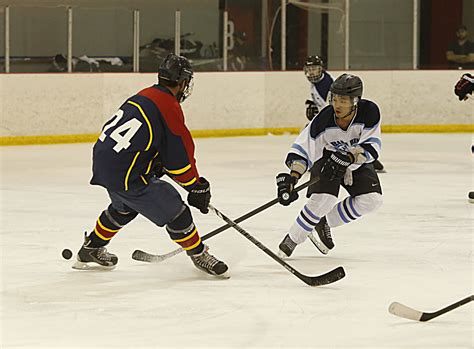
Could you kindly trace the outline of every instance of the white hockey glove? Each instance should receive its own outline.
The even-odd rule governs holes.
[[[349,148],[348,152],[352,154],[354,158],[354,164],[360,165],[366,162],[367,161],[367,157],[365,155],[365,149],[359,145],[354,147]]]

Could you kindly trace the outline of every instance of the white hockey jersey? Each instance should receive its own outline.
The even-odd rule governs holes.
[[[334,108],[330,105],[324,108],[305,128],[299,135],[291,147],[286,159],[285,164],[290,168],[293,161],[305,162],[307,170],[311,168],[315,162],[322,158],[325,150],[333,152],[337,151],[342,152],[349,152],[352,147],[362,146],[366,159],[366,164],[372,162],[379,157],[381,149],[381,118],[378,106],[370,100],[361,99],[358,104],[357,112],[346,131],[337,125],[335,121]],[[348,168],[353,171],[360,167],[363,164],[353,164]]]

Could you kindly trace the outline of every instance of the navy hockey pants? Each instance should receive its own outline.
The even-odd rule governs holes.
[[[127,191],[108,191],[113,207],[120,212],[136,212],[142,215],[160,227],[164,226],[175,219],[183,210],[185,204],[177,190],[170,184],[157,178],[152,178],[147,186],[136,189],[131,189]]]

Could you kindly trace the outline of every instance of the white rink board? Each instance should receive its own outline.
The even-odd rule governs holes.
[[[473,205],[467,202],[467,192],[474,189],[472,173],[471,134],[386,134],[384,140],[382,160],[388,172],[380,175],[384,194],[384,204],[380,210],[353,223],[333,230],[336,247],[328,256],[320,255],[308,241],[299,246],[288,262],[303,273],[317,275],[342,264],[346,270],[347,278],[328,286],[313,288],[305,285],[235,231],[230,229],[208,240],[212,253],[229,263],[232,277],[228,280],[215,280],[196,270],[184,254],[157,265],[142,264],[129,258],[133,250],[139,248],[162,254],[176,249],[164,230],[139,217],[116,236],[108,248],[120,257],[117,269],[111,272],[81,272],[70,269],[71,262],[61,259],[61,250],[66,247],[76,251],[81,243],[83,231],[92,229],[99,214],[109,204],[105,191],[88,185],[91,165],[91,144],[2,147],[1,196],[2,221],[0,234],[1,264],[1,348],[372,348],[473,348],[474,309],[471,303],[427,323],[420,323],[395,317],[388,313],[389,303],[398,301],[423,311],[434,311],[473,293]],[[212,182],[212,203],[228,217],[238,217],[272,199],[275,194],[275,174],[284,169],[283,160],[294,136],[196,139],[198,165],[201,173]],[[242,227],[274,251],[305,201],[302,194],[300,200],[289,207],[275,206],[242,223]],[[192,209],[201,235],[223,225],[222,221],[213,214],[203,215]]]
[[[110,118],[127,98],[140,90],[156,82],[156,74],[148,73],[135,74],[131,73],[78,73],[74,74],[0,74],[0,137],[14,136],[69,135],[98,133],[104,122]],[[301,127],[305,119],[304,101],[309,97],[309,84],[302,72],[236,72],[220,73],[195,73],[195,86],[193,94],[183,105],[188,125],[191,130],[215,130]],[[459,102],[453,91],[453,86],[460,76],[460,71],[353,71],[361,76],[365,85],[364,96],[377,102],[381,110],[384,125],[421,125],[472,124],[474,119],[474,102]],[[343,72],[331,72],[335,77]]]

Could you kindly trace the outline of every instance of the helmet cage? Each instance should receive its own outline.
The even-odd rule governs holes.
[[[323,67],[320,65],[305,65],[304,68],[304,72],[308,80],[313,83],[318,82],[321,78],[323,71]]]
[[[181,103],[189,97],[192,93],[194,85],[194,82],[192,76],[188,79],[190,80],[186,80],[185,84],[181,92],[178,93],[176,97],[177,97],[178,102]]]

